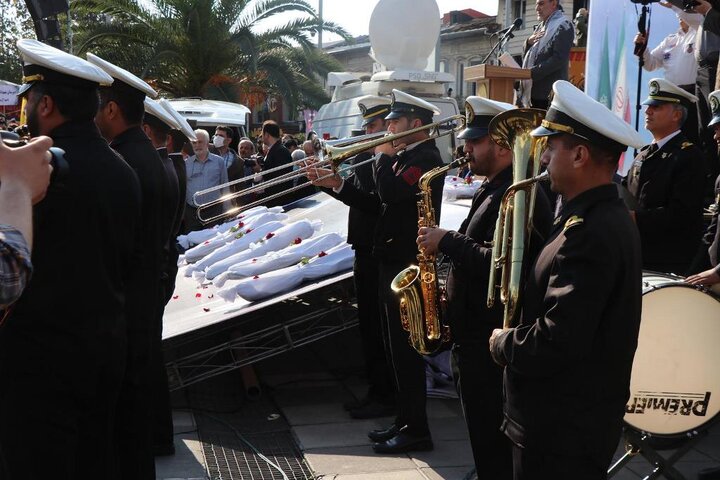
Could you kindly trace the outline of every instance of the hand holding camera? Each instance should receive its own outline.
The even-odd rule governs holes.
[[[0,181],[3,188],[10,189],[15,193],[27,195],[31,198],[33,205],[44,198],[53,170],[51,164],[52,156],[49,150],[53,142],[49,137],[41,136],[27,143],[14,148],[0,141]]]

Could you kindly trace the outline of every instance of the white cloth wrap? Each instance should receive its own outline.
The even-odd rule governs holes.
[[[212,280],[219,275],[227,270],[232,266],[251,258],[258,258],[268,252],[280,250],[290,245],[295,238],[307,239],[313,235],[315,231],[319,230],[322,225],[321,221],[300,220],[284,226],[274,231],[271,239],[264,239],[270,231],[252,243],[246,251],[235,254],[227,258],[208,267],[205,271],[205,279]]]
[[[225,233],[238,223],[239,219],[246,222],[252,217],[267,212],[279,213],[282,212],[282,207],[274,207],[270,209],[264,206],[260,206],[249,209],[237,216],[233,219],[220,225],[205,229],[190,232],[186,235],[179,235],[177,238],[178,243],[186,250],[193,246],[198,245],[212,238],[219,233]]]
[[[301,263],[262,275],[254,277],[249,277],[239,281],[237,285],[217,291],[217,295],[227,301],[233,302],[239,296],[249,301],[255,301],[290,290],[299,285],[304,281],[322,278],[335,273],[350,269],[354,260],[354,252],[348,243],[343,243],[325,252],[323,257],[315,256],[306,264]]]
[[[244,278],[262,274],[296,264],[304,258],[311,258],[323,251],[327,251],[343,242],[343,237],[337,233],[328,233],[304,241],[299,244],[288,247],[276,252],[265,255],[259,258],[253,258],[232,266],[225,273],[214,278],[213,282],[218,288],[222,288],[227,280]]]
[[[475,180],[470,184],[468,184],[463,181],[462,182],[446,183],[446,184],[443,190],[443,199],[450,201],[463,198],[472,198],[483,182],[479,180]]]

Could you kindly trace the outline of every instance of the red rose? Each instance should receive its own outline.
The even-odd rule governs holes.
[[[293,244],[297,245],[298,243],[299,245],[302,241],[303,240],[299,237],[298,237],[293,240]]]
[[[239,222],[237,226],[238,228],[242,228],[244,226],[244,222]]]
[[[271,232],[269,233],[265,236],[265,239],[269,240],[270,239],[275,236],[275,234]]]

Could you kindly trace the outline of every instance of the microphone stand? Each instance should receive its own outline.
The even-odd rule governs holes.
[[[511,26],[510,29],[504,33],[483,60],[482,63],[485,64],[491,57],[494,54],[500,49],[504,48],[504,46],[509,39],[514,38],[513,30],[515,29]]]
[[[638,31],[645,37],[645,45],[636,45],[634,53],[638,56],[638,75],[636,101],[636,109],[635,130],[639,132],[639,122],[641,107],[640,97],[641,93],[643,69],[645,63],[644,60],[644,53],[647,47],[647,42],[649,41],[648,34],[650,23],[649,15],[650,9],[648,5],[651,0],[642,0],[642,10],[638,22]],[[637,148],[634,151],[634,156],[637,156]]]

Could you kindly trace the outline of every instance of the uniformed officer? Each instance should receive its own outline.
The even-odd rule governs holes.
[[[512,452],[510,443],[500,430],[502,419],[502,370],[492,359],[487,348],[487,341],[493,329],[501,327],[503,322],[503,306],[498,301],[491,310],[487,306],[488,277],[492,260],[492,250],[488,246],[493,240],[498,213],[503,195],[513,180],[513,152],[492,142],[487,126],[495,115],[514,108],[512,105],[479,97],[472,96],[467,98],[465,106],[467,120],[466,127],[457,137],[465,141],[464,152],[472,158],[468,166],[474,175],[485,176],[486,180],[474,195],[468,216],[457,232],[425,227],[419,229],[418,244],[427,254],[443,253],[452,262],[447,284],[447,316],[453,340],[453,375],[461,400],[470,438],[478,478],[512,479]],[[538,189],[533,220],[533,236],[528,243],[527,264],[531,264],[547,238],[552,222],[551,208],[545,195]]]
[[[563,209],[527,280],[519,326],[505,330],[496,329],[490,339],[490,349],[494,359],[505,368],[505,418],[502,429],[513,442],[514,479],[519,480],[537,479],[574,480],[606,479],[607,469],[619,441],[639,329],[641,308],[641,252],[637,230],[612,180],[621,154],[628,146],[639,147],[643,140],[628,124],[568,82],[558,81],[553,85],[554,98],[541,127],[533,131],[534,136],[547,138],[547,148],[542,158],[550,176],[552,189],[561,194],[564,200]]]
[[[712,285],[720,283],[720,265],[718,261],[720,244],[720,229],[718,226],[718,213],[720,210],[720,176],[718,176],[715,182],[715,202],[711,207],[712,215],[712,219],[702,239],[701,251],[691,271],[692,275],[687,278],[688,283],[695,285]],[[708,126],[714,130],[714,137],[720,149],[720,89],[710,93],[709,100],[713,116]]]
[[[640,232],[644,269],[681,274],[686,273],[697,250],[703,226],[702,214],[703,210],[703,185],[705,173],[701,151],[680,132],[688,111],[688,106],[696,101],[696,97],[664,79],[656,78],[649,81],[649,97],[642,103],[647,106],[645,117],[645,127],[653,134],[653,142],[641,149],[623,182],[631,194],[637,201],[637,208],[632,212]]]
[[[126,282],[136,264],[133,256],[140,218],[140,188],[136,174],[107,144],[92,121],[98,108],[98,86],[112,84],[113,78],[89,62],[33,40],[20,40],[17,45],[23,60],[24,84],[18,93],[27,103],[25,110],[31,135],[49,135],[57,147],[63,148],[69,168],[64,178],[50,185],[45,199],[34,208],[35,234],[32,256],[34,267],[32,279],[20,300],[9,310],[0,331],[0,478],[6,479],[85,479],[112,478],[112,415],[120,387],[125,357]],[[32,447],[40,442],[45,446],[41,459]]]
[[[425,361],[408,343],[408,334],[401,327],[398,299],[390,287],[395,276],[409,265],[416,262],[417,248],[416,244],[418,215],[417,207],[418,181],[424,173],[443,163],[434,141],[425,130],[375,148],[374,172],[376,189],[374,193],[363,192],[349,182],[342,182],[334,189],[338,198],[346,204],[378,216],[373,242],[373,254],[379,263],[378,292],[386,342],[386,353],[391,359],[396,384],[398,414],[393,424],[384,429],[370,431],[369,436],[375,443],[372,448],[379,453],[393,453],[432,449],[433,445],[428,426],[426,412]],[[390,112],[385,118],[388,122],[388,132],[395,134],[429,124],[434,115],[441,113],[438,108],[426,101],[394,89]],[[431,183],[433,209],[439,219],[444,180],[439,177]],[[310,170],[309,177],[313,181],[327,172]]]
[[[163,294],[161,285],[164,255],[176,209],[170,190],[171,186],[159,154],[141,127],[144,111],[144,98],[157,96],[156,92],[146,83],[131,73],[88,52],[87,60],[105,71],[115,79],[112,86],[100,88],[100,108],[95,120],[101,133],[135,171],[140,181],[142,197],[141,237],[137,240],[138,252],[142,259],[135,276],[129,279],[130,293],[128,297],[128,352],[125,376],[116,414],[116,425],[120,470],[119,478],[136,479],[154,479],[155,475],[150,433],[151,390],[150,373],[153,340],[160,329],[158,316],[164,305],[161,301]]]
[[[373,235],[377,221],[377,211],[370,212],[351,206],[349,210],[348,225],[348,242],[352,245],[355,252],[355,260],[353,270],[358,307],[359,325],[369,388],[365,397],[345,405],[351,417],[361,419],[373,418],[392,415],[395,410],[395,389],[392,379],[392,367],[385,353],[378,295],[378,260],[372,255]],[[390,110],[390,98],[368,95],[358,99],[358,106],[362,114],[364,133],[369,134],[387,131],[385,119]],[[376,192],[372,161],[354,168],[350,181],[359,192],[372,194]],[[342,183],[341,178],[332,176],[319,182],[330,195],[336,196],[332,189],[340,187]],[[372,158],[373,150],[357,154],[352,161],[353,165],[362,163]]]

